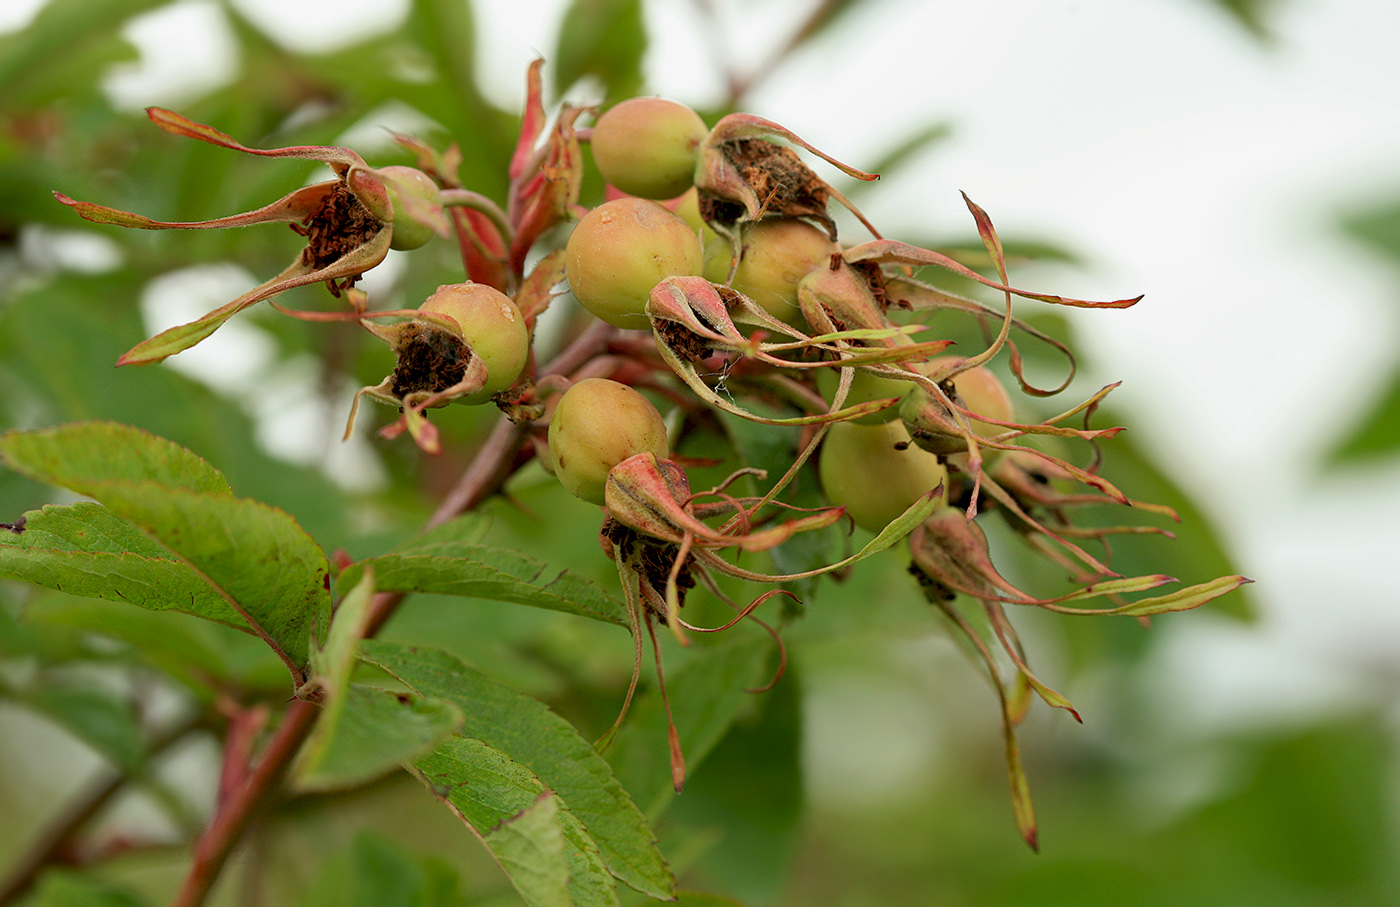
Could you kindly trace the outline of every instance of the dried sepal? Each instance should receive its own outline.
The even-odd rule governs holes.
[[[877,237],[879,233],[844,195],[817,176],[790,149],[771,141],[776,138],[810,151],[848,175],[863,180],[875,180],[879,176],[858,170],[825,154],[779,124],[751,114],[735,113],[723,117],[713,128],[702,145],[695,175],[702,217],[718,232],[734,239],[733,225],[774,217],[804,217],[823,223],[832,239],[836,238],[836,226],[827,211],[828,199],[834,199],[852,212]]]
[[[382,262],[393,241],[396,196],[415,227],[443,230],[442,210],[429,199],[420,198],[400,171],[391,169],[386,173],[370,168],[356,152],[336,146],[293,146],[262,150],[245,146],[216,129],[155,106],[146,112],[153,123],[171,134],[203,141],[227,149],[263,157],[309,159],[327,164],[338,178],[306,187],[253,211],[197,222],[159,221],[137,214],[77,200],[56,192],[55,197],[85,219],[98,223],[146,230],[211,229],[274,222],[287,223],[308,241],[292,265],[275,277],[191,323],[171,328],[136,346],[119,359],[119,364],[153,363],[195,345],[244,308],[298,286],[324,282],[335,297],[349,290],[363,273]]]

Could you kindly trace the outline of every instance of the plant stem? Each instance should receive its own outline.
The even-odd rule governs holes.
[[[317,704],[303,700],[294,700],[289,705],[274,735],[257,766],[219,808],[210,824],[195,844],[193,862],[182,888],[171,907],[196,907],[203,904],[235,846],[260,807],[284,776],[294,756],[309,735],[319,711]]]

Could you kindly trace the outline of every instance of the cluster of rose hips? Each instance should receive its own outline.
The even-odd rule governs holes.
[[[163,222],[59,196],[89,220],[145,229],[204,228],[283,220],[307,238],[307,247],[285,272],[222,308],[137,345],[122,362],[154,362],[199,342],[238,310],[295,286],[322,282],[351,304],[346,312],[290,312],[307,320],[355,320],[393,349],[397,364],[383,382],[360,392],[401,411],[386,438],[405,430],[427,451],[440,445],[426,411],[452,402],[499,405],[568,492],[603,508],[600,540],[618,569],[641,662],[643,632],[664,624],[684,643],[693,627],[680,616],[687,592],[700,584],[722,598],[714,572],[768,584],[750,604],[732,602],[737,622],[791,581],[828,573],[907,539],[918,587],[966,633],[982,656],[1003,704],[1014,781],[1023,788],[1011,735],[1031,690],[1058,708],[1070,705],[1031,674],[1003,605],[1030,604],[1073,613],[1147,614],[1196,606],[1244,581],[1234,576],[1169,596],[1132,602],[1119,597],[1169,581],[1163,576],[1122,578],[1081,544],[1129,528],[1076,528],[1069,515],[1080,505],[1133,502],[1095,472],[1024,442],[1029,434],[1094,442],[1120,429],[1089,429],[1088,418],[1110,387],[1051,419],[1020,423],[1008,389],[987,365],[1001,354],[1023,391],[1044,398],[1065,388],[1037,389],[1025,381],[1012,330],[1054,343],[1011,314],[1012,296],[1085,307],[1132,305],[1136,299],[1094,303],[1008,287],[1001,245],[984,211],[967,202],[1000,280],[986,278],[945,255],[882,237],[849,200],[805,164],[793,146],[812,152],[853,178],[875,178],[832,159],[773,122],[747,114],[726,115],[711,128],[689,107],[659,98],[633,98],[604,111],[590,130],[575,125],[591,109],[565,105],[550,121],[542,104],[536,65],[504,207],[459,185],[456,155],[401,136],[420,166],[372,168],[348,149],[310,146],[259,151],[167,111],[151,110],[151,119],[167,131],[253,154],[325,161],[337,175],[254,212],[202,223]],[[762,423],[802,428],[791,466],[781,477],[740,469],[767,490],[755,499],[729,493],[730,481],[694,492],[660,411],[636,386],[657,387],[681,410],[717,409]],[[456,237],[468,281],[441,287],[416,310],[375,311],[354,283],[391,248],[416,248],[436,235]],[[876,537],[855,555],[801,574],[773,575],[742,568],[721,552],[770,550],[799,532],[830,526],[846,517]],[[997,571],[977,516],[992,511],[1005,518],[1041,554],[1062,565],[1081,588],[1069,595],[1039,599],[1014,586]],[[595,344],[565,370],[543,371],[532,355],[535,323],[564,284],[582,307],[606,325],[583,332]],[[948,356],[949,340],[922,339],[923,328],[890,319],[891,311],[957,313],[984,328],[986,348]],[[1004,308],[960,297],[912,278],[914,267],[939,266],[999,291]],[[797,473],[814,465],[829,506],[813,511],[793,508],[783,500]],[[584,143],[611,192],[589,211],[578,202],[585,169]],[[839,239],[829,203],[842,204],[870,235],[858,244]],[[950,604],[959,593],[983,604],[991,631],[974,627]],[[1108,596],[1114,606],[1091,613],[1067,603]],[[684,764],[672,730],[673,775],[679,788]],[[556,227],[574,221],[564,248],[551,243]],[[1028,802],[1017,806],[1024,833],[1034,835]]]

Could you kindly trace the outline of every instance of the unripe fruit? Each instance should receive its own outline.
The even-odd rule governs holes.
[[[571,290],[584,307],[606,322],[622,328],[650,328],[644,309],[651,290],[665,276],[699,276],[704,262],[698,234],[681,218],[654,201],[630,197],[611,200],[593,209],[575,226],[566,246],[566,274]]]
[[[394,212],[390,245],[392,249],[405,251],[418,248],[427,243],[434,235],[432,227],[406,214],[402,195],[411,194],[415,199],[428,204],[440,204],[440,189],[429,176],[416,168],[399,165],[392,165],[377,169],[378,173],[391,179],[384,184]]]
[[[953,379],[954,388],[964,407],[974,413],[1002,421],[1014,421],[1014,406],[1004,386],[994,373],[986,367],[977,366],[957,374]],[[1009,430],[1004,427],[976,419],[969,419],[970,425],[976,434],[983,437],[991,437]],[[917,367],[924,375],[932,375],[935,371],[961,359],[957,356],[946,355],[934,358]]]
[[[595,504],[603,504],[607,476],[614,466],[637,454],[650,452],[661,458],[669,457],[669,444],[661,415],[649,401],[632,387],[609,379],[589,378],[574,384],[559,401],[549,425],[548,443],[557,478],[575,496]]]
[[[947,473],[937,457],[909,443],[910,437],[902,422],[892,422],[871,426],[842,422],[832,425],[822,445],[818,460],[819,478],[826,497],[832,504],[844,507],[858,527],[877,533],[929,491],[943,483],[945,501]]]
[[[800,219],[783,218],[762,221],[746,226],[743,231],[739,262],[731,286],[746,295],[779,320],[796,325],[803,323],[798,303],[797,286],[806,276],[819,268],[828,267],[833,253],[840,249],[825,232]],[[718,237],[707,244],[705,274],[710,281],[721,283],[728,279],[733,247],[726,239]]]
[[[486,284],[468,283],[441,286],[419,307],[419,311],[441,314],[450,318],[462,329],[460,338],[483,363],[488,371],[487,383],[480,391],[460,397],[458,401],[470,404],[483,403],[496,394],[511,387],[522,373],[529,354],[529,336],[523,316],[510,297]]]
[[[591,145],[595,164],[606,181],[626,193],[650,199],[670,199],[683,193],[692,186],[700,146],[709,131],[698,114],[683,104],[659,98],[633,98],[616,104],[600,117],[592,133]]]

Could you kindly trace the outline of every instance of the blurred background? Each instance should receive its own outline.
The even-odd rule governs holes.
[[[1023,744],[1041,818],[1042,854],[1027,853],[1010,822],[994,697],[892,569],[825,594],[788,636],[798,669],[719,745],[661,826],[693,885],[754,904],[1400,904],[1400,816],[1395,703],[1400,684],[1400,599],[1388,569],[1400,551],[1400,185],[1400,7],[1379,0],[997,0],[983,3],[694,0],[462,3],[447,0],[8,2],[0,17],[0,426],[28,427],[68,418],[121,418],[189,443],[227,472],[236,489],[290,509],[326,547],[363,545],[377,521],[412,517],[449,476],[364,437],[338,444],[348,387],[325,387],[307,330],[258,311],[160,368],[111,376],[113,337],[150,333],[198,315],[282,265],[287,250],[200,234],[120,237],[78,223],[49,190],[144,212],[233,211],[276,179],[218,149],[182,147],[178,170],[150,170],[170,143],[140,115],[146,105],[169,106],[242,139],[280,132],[356,148],[374,164],[393,154],[386,130],[458,137],[482,191],[499,197],[529,61],[544,56],[554,103],[661,93],[710,114],[732,105],[777,121],[844,162],[885,174],[876,185],[848,188],[884,234],[938,247],[972,247],[977,239],[959,190],[988,211],[1013,252],[1012,284],[1086,298],[1146,297],[1131,310],[1054,313],[1086,361],[1080,389],[1122,380],[1110,400],[1132,494],[1181,506],[1185,519],[1160,568],[1190,583],[1237,571],[1257,581],[1228,600],[1142,628],[1026,618],[1034,661],[1086,718],[1034,711]],[[375,791],[345,819],[313,818],[278,841],[317,841],[317,859],[268,858],[285,889],[304,892],[338,848],[432,854],[456,867],[471,903],[512,903],[513,894],[461,829],[381,824],[387,840],[354,839],[366,816],[402,817],[401,791]],[[101,767],[101,746],[79,752],[41,713],[0,702],[0,805],[39,824],[75,781]],[[468,613],[454,629],[472,653],[538,696],[566,696],[521,650],[570,644],[570,631],[532,613],[505,627]],[[145,853],[107,864],[105,877],[149,894],[178,874],[178,856]],[[207,744],[172,756],[169,794],[199,816],[200,779],[216,755]],[[111,835],[173,824],[152,794],[114,813]],[[403,256],[368,277],[369,292],[410,299],[422,287]],[[0,476],[0,520],[51,498],[9,476]],[[502,505],[500,525],[527,545],[572,545]],[[38,625],[93,630],[92,618],[50,602]],[[32,670],[32,651],[7,642],[6,685]],[[575,513],[541,484],[516,489],[520,502]],[[0,867],[9,866],[32,824],[0,830]],[[608,640],[618,671],[631,667],[627,640]],[[25,595],[0,589],[12,629]]]

